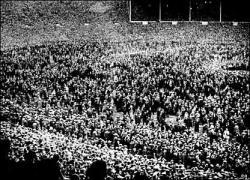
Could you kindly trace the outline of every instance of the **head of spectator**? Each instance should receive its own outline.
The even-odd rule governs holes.
[[[87,169],[86,176],[87,180],[104,180],[106,176],[107,170],[107,166],[105,161],[101,160],[96,160],[98,161],[93,162],[89,168]]]

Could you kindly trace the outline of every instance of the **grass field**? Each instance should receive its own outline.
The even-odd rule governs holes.
[[[16,46],[14,45],[21,46],[29,44],[39,44],[46,41],[69,40],[73,41],[88,38],[92,38],[92,36],[103,36],[111,34],[112,27],[114,26],[113,22],[126,19],[126,12],[119,12],[127,9],[123,8],[118,8],[127,5],[120,1],[76,1],[61,1],[63,2],[55,1],[1,1],[1,49]],[[91,24],[87,27],[85,23]]]

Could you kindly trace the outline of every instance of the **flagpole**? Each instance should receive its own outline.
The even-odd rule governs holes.
[[[189,0],[189,21],[193,20],[192,19],[191,14],[192,7],[191,6],[191,0]]]
[[[159,0],[159,22],[161,22],[161,0]]]
[[[129,20],[131,23],[131,1],[133,0],[129,0]]]
[[[222,20],[222,4],[221,0],[220,1],[220,23]]]

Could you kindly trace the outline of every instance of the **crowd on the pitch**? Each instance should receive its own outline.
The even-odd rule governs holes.
[[[198,44],[194,43],[182,44],[178,42],[162,43],[149,41],[139,42],[135,42],[120,44],[125,49],[135,48],[124,54],[117,50],[118,46],[103,42],[83,42],[79,44],[69,44],[65,42],[39,46],[26,47],[1,52],[1,116],[10,122],[20,124],[5,128],[4,134],[11,138],[13,147],[9,156],[15,161],[23,161],[26,148],[34,151],[39,159],[49,158],[56,154],[60,154],[63,174],[67,176],[77,174],[83,179],[87,166],[96,159],[102,159],[106,161],[108,166],[108,179],[132,179],[136,172],[144,173],[148,178],[157,179],[191,178],[196,177],[208,178],[243,177],[249,176],[249,167],[248,140],[246,120],[249,116],[249,91],[249,71],[229,71],[222,67],[229,61],[241,62],[248,70],[249,48],[246,44],[224,44],[210,43]],[[175,121],[169,121],[170,117],[175,116]]]

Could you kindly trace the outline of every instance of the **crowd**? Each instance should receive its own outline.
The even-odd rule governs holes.
[[[107,179],[133,179],[138,172],[151,179],[210,179],[216,178],[221,179],[249,178],[249,166],[248,125],[250,101],[249,96],[249,45],[245,41],[218,43],[215,37],[214,42],[196,41],[174,41],[151,39],[109,43],[101,41],[95,42],[89,41],[72,44],[64,42],[19,48],[1,51],[1,63],[0,67],[1,81],[1,118],[7,121],[1,124],[1,133],[9,138],[12,144],[9,158],[17,162],[25,161],[25,151],[31,150],[35,152],[38,161],[47,158],[51,158],[57,153],[61,158],[62,174],[69,177],[76,173],[80,179],[84,179],[87,168],[94,160],[102,159],[107,162]],[[240,62],[246,69],[233,71],[227,69],[228,63]]]

